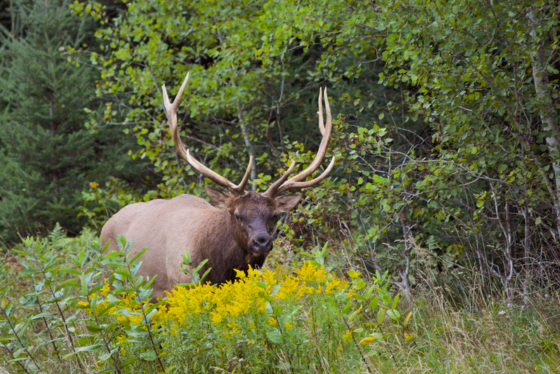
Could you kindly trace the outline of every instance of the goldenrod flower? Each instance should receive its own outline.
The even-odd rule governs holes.
[[[325,269],[321,266],[316,266],[307,260],[302,268],[295,270],[299,277],[302,281],[320,283],[324,283],[327,279],[327,273]]]
[[[237,282],[227,282],[219,286],[206,284],[189,288],[177,287],[168,295],[167,308],[161,308],[154,317],[154,321],[168,328],[173,335],[182,329],[194,329],[206,320],[214,326],[224,339],[238,339],[242,329],[256,330],[261,320],[271,326],[278,326],[277,320],[267,315],[267,303],[271,296],[274,304],[287,308],[305,298],[321,294],[328,295],[334,292],[341,292],[348,288],[348,283],[335,275],[327,272],[324,267],[315,265],[310,262],[306,262],[291,275],[281,269],[276,271],[250,269],[245,272],[236,270]],[[285,321],[284,325],[288,330],[293,327],[291,323]]]
[[[105,296],[107,296],[109,294],[110,290],[110,285],[107,280],[108,279],[104,279],[104,286],[101,288],[100,293]]]

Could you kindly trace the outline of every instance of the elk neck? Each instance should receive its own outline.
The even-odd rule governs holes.
[[[249,267],[256,268],[261,267],[264,263],[266,258],[266,254],[257,256],[251,253],[242,239],[238,227],[235,223],[234,218],[227,209],[221,209],[215,213],[211,225],[206,226],[207,232],[201,236],[205,239],[200,241],[204,248],[201,252],[203,256],[200,260],[208,259],[207,265],[200,272],[202,275],[208,267],[212,268],[208,276],[208,280],[213,284],[220,284],[229,281],[234,281],[236,277],[235,269],[243,271],[247,271]]]

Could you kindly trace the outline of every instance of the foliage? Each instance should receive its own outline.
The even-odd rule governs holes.
[[[255,154],[257,173],[251,177],[254,188],[260,191],[284,169],[291,158],[305,167],[311,161],[317,140],[315,95],[318,86],[328,86],[334,112],[338,114],[330,152],[339,159],[329,181],[306,192],[306,198],[285,230],[298,232],[291,244],[311,243],[319,237],[374,269],[388,271],[408,293],[417,283],[424,265],[415,250],[416,243],[438,257],[445,256],[455,264],[445,270],[474,265],[483,276],[485,293],[504,289],[511,297],[516,290],[529,294],[533,284],[556,282],[559,260],[556,250],[560,224],[560,163],[558,159],[558,3],[551,1],[529,2],[522,0],[497,4],[490,2],[385,0],[378,2],[342,0],[327,2],[222,1],[166,2],[146,0],[127,3],[127,12],[111,18],[99,3],[75,3],[74,10],[81,15],[88,13],[104,26],[96,33],[104,48],[90,60],[104,69],[98,94],[111,93],[116,99],[112,105],[132,105],[126,117],[142,148],[135,157],[147,157],[164,177],[155,194],[166,198],[181,193],[202,194],[199,176],[176,159],[161,107],[160,85],[166,82],[174,93],[188,70],[192,76],[183,118],[183,136],[192,152],[210,167],[229,178],[238,178],[249,155]],[[115,111],[108,106],[107,119]]]
[[[322,266],[306,262],[291,274],[281,267],[277,271],[249,269],[247,276],[242,272],[238,272],[239,281],[218,286],[202,285],[190,289],[179,288],[167,299],[168,309],[159,311],[156,320],[164,326],[166,359],[173,363],[173,370],[199,370],[213,366],[231,369],[239,364],[241,371],[258,373],[283,371],[312,372],[323,369],[326,361],[333,370],[342,372],[367,370],[369,363],[362,355],[370,349],[360,348],[373,343],[374,339],[386,340],[393,334],[402,335],[401,315],[396,306],[399,297],[393,298],[388,291],[385,277],[374,278],[374,282],[363,294],[355,292],[365,287],[365,283],[356,272],[352,272],[354,279],[351,289],[345,280],[327,272]],[[381,325],[385,320],[385,310],[389,317],[385,326],[391,334],[383,335]],[[376,323],[365,323],[376,315]],[[346,338],[336,341],[337,336]],[[194,355],[186,352],[201,352]]]
[[[2,318],[1,323],[3,354],[8,354],[10,361],[18,371],[27,372],[42,371],[45,365],[58,365],[56,370],[77,371],[83,372],[86,368],[101,365],[106,361],[111,369],[120,374],[122,368],[133,364],[134,359],[121,359],[121,352],[132,346],[143,356],[151,357],[157,350],[157,338],[152,334],[157,328],[151,326],[151,319],[160,303],[150,304],[151,282],[135,275],[139,268],[138,256],[131,258],[127,257],[131,244],[123,240],[119,244],[121,252],[105,253],[105,249],[100,249],[98,239],[76,249],[72,249],[75,239],[65,245],[66,251],[61,251],[55,246],[62,241],[27,238],[24,242],[25,250],[15,250],[21,257],[17,265],[24,269],[10,282],[4,283],[0,289]],[[4,280],[11,278],[4,264],[1,274]],[[102,276],[108,271],[112,274],[108,279]],[[14,283],[25,286],[15,290]],[[34,331],[30,336],[28,328]]]
[[[90,112],[95,112],[102,103],[94,94],[98,72],[86,65],[77,66],[67,61],[68,48],[96,47],[96,40],[92,37],[96,26],[89,20],[75,16],[68,6],[70,2],[32,2],[19,0],[10,2],[7,12],[12,21],[10,27],[0,31],[0,243],[19,242],[19,236],[41,232],[45,234],[58,222],[68,231],[78,234],[86,220],[77,216],[82,199],[81,192],[91,182],[103,183],[111,176],[123,179],[129,184],[143,180],[141,175],[134,175],[142,169],[133,164],[126,154],[133,145],[113,126],[109,126],[102,132],[92,132],[84,126]]]
[[[551,249],[542,253],[542,248],[553,248],[558,239],[558,151],[557,147],[558,75],[558,3],[544,1],[536,2],[516,1],[496,4],[491,2],[437,2],[428,7],[424,2],[391,1],[382,7],[385,14],[395,12],[402,15],[386,21],[377,27],[388,35],[382,59],[386,62],[388,74],[381,76],[380,81],[385,85],[404,84],[412,86],[405,96],[410,115],[430,125],[432,146],[427,155],[411,149],[403,166],[392,171],[393,178],[398,181],[400,200],[406,201],[404,227],[421,226],[425,236],[437,234],[439,247],[447,246],[449,252],[470,256],[485,278],[498,280],[507,293],[512,284],[520,280],[526,293],[533,279],[547,283],[557,282],[558,257]],[[536,264],[545,262],[552,264],[535,269]],[[390,193],[389,198],[396,202],[399,197]]]

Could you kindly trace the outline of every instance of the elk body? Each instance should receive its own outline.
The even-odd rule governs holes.
[[[261,267],[272,248],[271,232],[274,227],[276,213],[288,212],[297,206],[302,195],[278,196],[289,189],[299,189],[313,186],[325,179],[335,164],[335,157],[321,175],[310,181],[303,181],[318,169],[326,153],[332,130],[332,119],[326,91],[324,95],[327,120],[323,124],[322,93],[319,94],[319,126],[323,137],[315,159],[307,169],[290,178],[295,166],[294,161],[284,175],[263,193],[245,191],[252,165],[251,158],[241,183],[236,185],[205,166],[192,157],[181,141],[177,121],[177,109],[188,80],[188,74],[172,104],[169,100],[165,87],[162,87],[165,108],[175,146],[179,154],[197,171],[218,185],[227,189],[230,193],[222,192],[209,187],[205,188],[212,205],[205,200],[191,195],[182,195],[169,200],[154,200],[149,202],[132,204],[119,211],[104,225],[101,235],[102,246],[109,242],[109,251],[117,251],[117,236],[122,235],[128,240],[135,240],[129,255],[133,256],[145,248],[149,248],[140,258],[143,262],[137,275],[151,277],[157,276],[152,285],[153,291],[152,298],[162,297],[177,284],[191,282],[190,275],[185,274],[180,267],[183,261],[182,256],[188,249],[194,267],[207,258],[211,271],[205,281],[217,284],[235,280],[235,269],[245,271],[250,267]]]

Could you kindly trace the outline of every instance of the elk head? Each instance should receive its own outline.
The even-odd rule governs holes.
[[[255,256],[266,256],[272,248],[271,232],[275,222],[274,218],[277,213],[288,212],[296,207],[302,195],[294,195],[278,196],[289,189],[300,189],[314,186],[326,178],[334,166],[335,156],[323,173],[311,181],[303,181],[317,170],[324,158],[331,137],[332,119],[326,88],[324,96],[327,120],[325,125],[323,121],[322,90],[320,90],[318,103],[319,107],[319,127],[323,137],[315,158],[308,168],[293,177],[289,178],[296,166],[293,160],[287,171],[262,194],[244,190],[249,178],[253,160],[251,155],[243,180],[237,185],[208,168],[191,156],[181,141],[177,121],[177,111],[179,103],[189,78],[188,73],[173,103],[169,101],[165,85],[162,86],[164,104],[173,140],[176,148],[181,157],[200,173],[218,185],[227,189],[230,193],[225,193],[207,186],[205,189],[213,205],[219,208],[224,208],[229,212],[236,243],[249,254]]]

